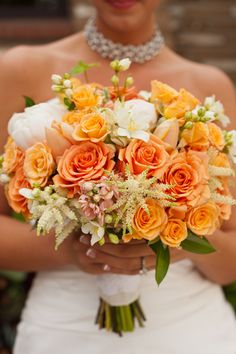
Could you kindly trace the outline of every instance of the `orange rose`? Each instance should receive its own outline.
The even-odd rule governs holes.
[[[162,179],[161,179],[163,183],[173,185],[173,187],[165,192],[169,193],[179,205],[189,205],[194,206],[204,202],[210,198],[210,191],[208,185],[208,160],[207,153],[194,151],[188,151],[190,152],[175,153],[173,154],[171,163],[164,174]]]
[[[139,97],[137,91],[135,87],[131,87],[129,88],[125,87],[121,87],[120,86],[119,91],[113,87],[110,87],[109,89],[110,97],[112,100],[116,100],[118,97],[122,97],[125,101],[135,99]]]
[[[142,140],[133,139],[126,148],[120,150],[119,155],[119,160],[123,162],[123,165],[128,164],[132,174],[137,175],[141,173],[149,168],[148,177],[154,176],[160,178],[163,174],[168,166],[170,158],[168,153],[166,151],[166,144],[157,137],[152,134],[148,142],[140,141]]]
[[[208,127],[205,123],[201,122],[196,122],[195,124],[194,122],[192,128],[188,129],[184,129],[181,134],[181,138],[179,146],[181,147],[188,146],[192,149],[195,150],[205,151],[208,150],[209,146],[209,132]]]
[[[6,144],[4,149],[5,149],[3,165],[3,170],[6,174],[10,174],[15,172],[18,167],[23,164],[24,156],[24,154],[22,150],[16,146],[15,142],[14,141],[11,137],[9,137]]]
[[[134,230],[134,238],[138,238],[142,239],[151,240],[155,239],[160,233],[166,225],[168,218],[164,208],[159,204],[157,200],[155,200],[150,198],[145,201],[149,210],[149,214],[141,207],[138,208],[134,216],[132,226]]]
[[[42,143],[37,143],[26,150],[25,156],[24,167],[24,172],[26,177],[32,186],[35,184],[37,184],[43,187],[47,184],[49,178],[52,174],[54,170],[55,165],[51,151],[48,146]]]
[[[219,225],[219,218],[220,212],[218,207],[215,203],[211,201],[207,203],[199,206],[190,210],[190,211],[187,215],[187,225],[190,230],[194,233],[200,236],[210,235],[213,234]]]
[[[81,85],[72,96],[72,100],[74,103],[77,109],[81,109],[90,108],[95,106],[98,105],[99,101],[99,97],[95,92],[95,88],[94,88],[90,85]]]
[[[211,144],[212,145],[216,147],[217,149],[221,150],[224,148],[225,144],[223,133],[220,127],[213,123],[208,123],[207,126],[208,126],[209,134],[209,140]]]
[[[76,126],[72,135],[75,140],[78,141],[84,141],[89,140],[93,142],[98,142],[105,139],[108,133],[109,133],[108,126],[108,125],[104,118],[98,113],[91,113],[86,115],[81,119],[80,123]]]
[[[185,220],[185,218],[187,211],[188,208],[187,205],[177,205],[179,206],[174,206],[169,208],[168,211],[168,216],[169,218]]]
[[[171,247],[179,247],[182,241],[186,239],[188,235],[187,227],[186,222],[183,221],[179,219],[176,219],[172,218],[174,219],[169,219],[167,225],[166,225],[164,230],[161,232],[160,237],[162,242],[167,245]]]
[[[181,89],[177,98],[165,108],[164,113],[165,118],[169,119],[170,118],[175,118],[180,119],[184,117],[186,112],[191,111],[201,102],[195,97],[187,91],[185,89]]]
[[[88,141],[83,142],[79,142],[78,145],[72,145],[69,149],[65,151],[63,155],[60,159],[58,165],[58,175],[54,176],[53,180],[55,184],[60,186],[63,188],[69,188],[68,196],[71,197],[79,190],[79,186],[81,182],[85,181],[98,180],[103,176],[106,170],[111,171],[116,163],[112,160],[114,153],[109,146],[101,142],[95,144],[95,143]]]
[[[15,174],[10,181],[8,185],[6,190],[6,194],[10,207],[17,213],[21,213],[28,218],[29,214],[27,199],[18,193],[21,188],[30,188],[30,185],[25,176],[24,171],[22,165],[21,167],[17,169]]]

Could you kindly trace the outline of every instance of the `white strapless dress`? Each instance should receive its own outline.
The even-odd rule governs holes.
[[[236,319],[232,308],[225,300],[221,288],[205,279],[195,270],[189,261],[182,261],[171,266],[167,277],[159,288],[155,284],[154,271],[142,277],[141,301],[147,317],[145,328],[136,328],[135,332],[126,334],[121,338],[114,334],[99,330],[94,324],[94,320],[98,305],[99,296],[95,277],[76,270],[67,270],[38,273],[28,299],[18,331],[14,354],[102,354],[106,353],[121,354],[236,354]]]

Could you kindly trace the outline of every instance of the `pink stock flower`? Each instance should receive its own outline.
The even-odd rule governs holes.
[[[119,194],[115,186],[109,186],[106,182],[106,178],[103,178],[101,182],[97,184],[92,182],[87,182],[81,185],[82,194],[79,199],[79,202],[81,206],[81,210],[84,217],[85,217],[89,220],[97,220],[100,225],[103,225],[106,211],[113,205],[118,198]],[[89,183],[92,185],[87,184]]]

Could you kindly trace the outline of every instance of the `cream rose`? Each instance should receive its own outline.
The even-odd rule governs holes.
[[[46,103],[42,103],[25,109],[24,113],[15,113],[10,120],[8,126],[8,130],[9,134],[13,139],[17,146],[25,150],[30,147],[39,142],[45,142],[46,139],[45,134],[45,127],[49,128],[54,120],[60,121],[62,117],[66,112],[66,111],[57,99],[56,100],[52,100]]]

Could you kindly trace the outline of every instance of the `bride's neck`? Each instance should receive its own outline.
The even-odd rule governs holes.
[[[113,41],[114,42],[125,44],[129,44],[138,45],[142,44],[150,40],[152,37],[155,31],[156,27],[156,22],[154,17],[153,17],[146,23],[145,23],[141,26],[140,27],[133,30],[123,31],[116,31],[110,28],[99,18],[96,19],[96,24],[99,31],[102,32],[105,37]]]

